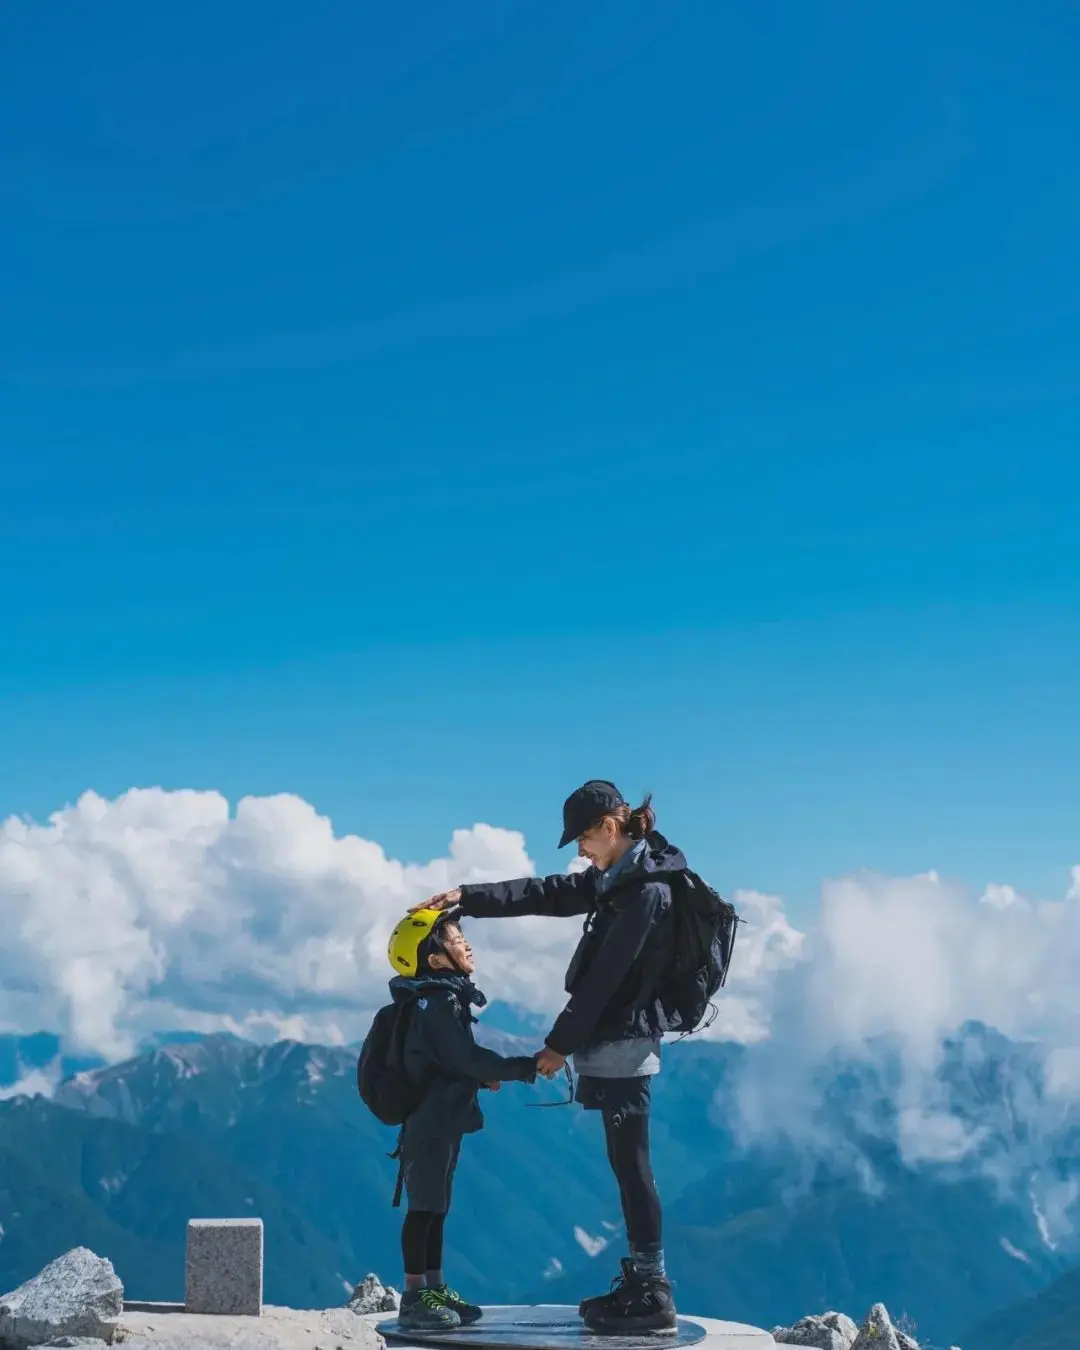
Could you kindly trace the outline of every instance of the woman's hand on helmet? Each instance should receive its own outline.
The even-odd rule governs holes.
[[[462,897],[460,889],[456,888],[436,895],[410,908],[410,914],[425,910],[443,911],[454,907],[460,903]]]

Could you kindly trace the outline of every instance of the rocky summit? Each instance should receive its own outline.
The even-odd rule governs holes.
[[[53,1342],[60,1338],[93,1338],[99,1341],[111,1342],[123,1307],[123,1287],[111,1263],[81,1246],[53,1261],[36,1276],[0,1299],[0,1345],[10,1350],[23,1350],[27,1347]]]
[[[34,1278],[0,1300],[0,1350],[90,1350],[108,1343],[130,1350],[379,1350],[382,1344],[372,1316],[397,1310],[401,1295],[370,1273],[354,1286],[345,1307],[303,1310],[264,1305],[261,1314],[244,1317],[185,1313],[179,1305],[125,1304],[123,1287],[110,1262],[81,1246],[54,1260]],[[774,1327],[771,1334],[776,1344],[807,1347],[813,1350],[921,1350],[917,1342],[894,1324],[884,1304],[874,1304],[860,1327],[846,1314],[834,1311],[802,1318],[790,1327]]]
[[[774,1327],[771,1332],[774,1341],[779,1345],[811,1347],[815,1350],[920,1350],[919,1344],[908,1334],[895,1326],[885,1306],[879,1303],[872,1306],[861,1327],[845,1314],[831,1311],[824,1314],[805,1317],[789,1327]]]

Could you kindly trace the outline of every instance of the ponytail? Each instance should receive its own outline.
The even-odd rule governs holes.
[[[625,805],[610,814],[618,821],[622,833],[635,841],[647,838],[655,830],[656,816],[651,804],[652,794],[648,793],[641,804],[634,810]]]

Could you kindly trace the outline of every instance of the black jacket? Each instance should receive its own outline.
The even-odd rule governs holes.
[[[389,984],[394,1003],[411,1003],[403,1050],[406,1074],[425,1089],[421,1103],[408,1119],[409,1136],[429,1138],[456,1137],[483,1129],[484,1119],[478,1103],[478,1088],[484,1083],[499,1081],[535,1081],[536,1067],[533,1057],[504,1057],[474,1042],[472,1006],[484,1006],[485,998],[465,975],[448,972],[429,972],[413,977],[394,977]]]
[[[596,869],[574,874],[463,886],[460,913],[469,918],[539,915],[559,917],[588,916],[583,935],[567,972],[565,987],[571,998],[547,1037],[547,1045],[564,1056],[609,1041],[656,1037],[668,1030],[668,1018],[657,990],[671,960],[671,925],[664,921],[671,904],[671,888],[663,874],[687,869],[685,856],[656,831],[649,836],[647,851],[634,865],[613,879],[610,890],[600,891]]]

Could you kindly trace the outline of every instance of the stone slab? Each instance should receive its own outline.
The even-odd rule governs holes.
[[[669,1347],[697,1345],[702,1350],[770,1350],[775,1344],[769,1332],[743,1324],[701,1318],[681,1319],[678,1333],[625,1337],[606,1336],[590,1332],[579,1319],[576,1308],[562,1305],[487,1307],[482,1321],[472,1326],[430,1336],[397,1330],[396,1320],[377,1314],[367,1318],[395,1350],[425,1350],[439,1344],[452,1344],[459,1350],[495,1350],[509,1346],[516,1350],[665,1350]]]
[[[188,1313],[199,1314],[259,1316],[262,1310],[264,1233],[262,1219],[196,1219],[188,1223],[185,1271],[185,1308]]]

